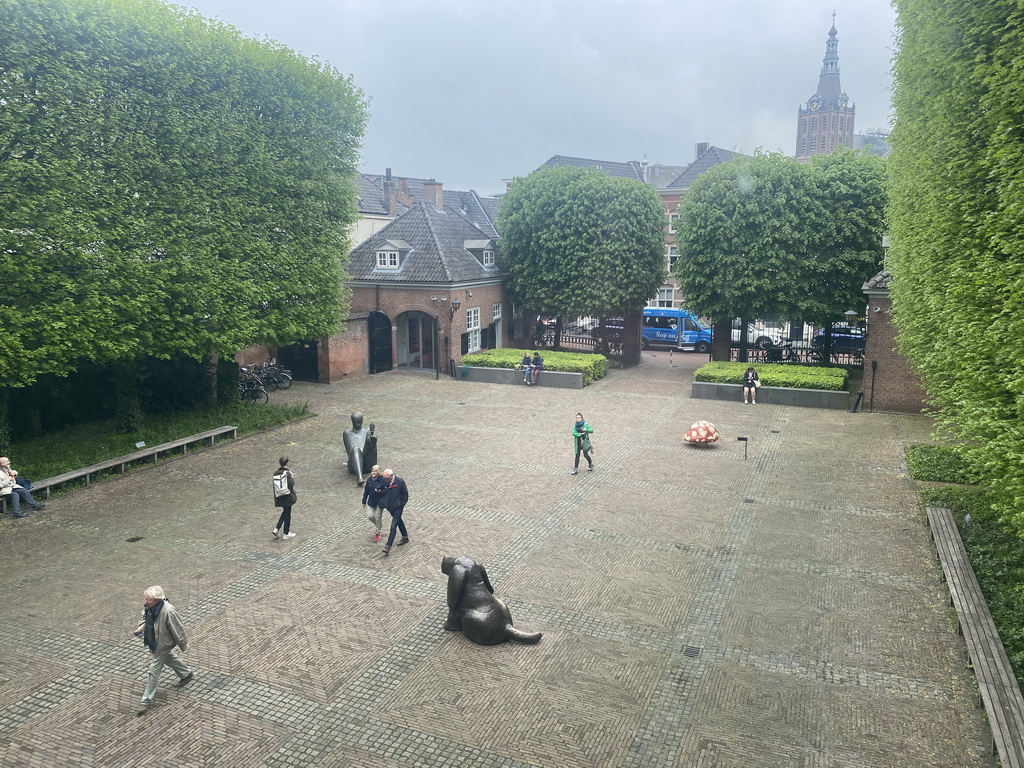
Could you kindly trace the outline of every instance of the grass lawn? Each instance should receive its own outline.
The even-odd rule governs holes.
[[[136,442],[144,441],[147,446],[154,446],[225,425],[237,426],[239,435],[256,432],[310,415],[307,405],[280,406],[234,403],[205,410],[145,416],[142,427],[136,432],[125,434],[116,432],[113,419],[73,426],[61,431],[25,440],[14,440],[10,449],[12,464],[19,474],[32,480],[54,476],[136,451]],[[70,483],[55,492],[73,487]]]

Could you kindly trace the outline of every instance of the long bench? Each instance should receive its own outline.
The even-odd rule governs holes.
[[[152,457],[154,465],[158,462],[160,454],[174,451],[180,448],[183,454],[187,453],[189,446],[196,443],[208,441],[210,446],[214,446],[217,438],[229,435],[231,439],[237,438],[237,426],[226,425],[155,446],[144,448],[138,451],[55,476],[32,482],[32,491],[34,496],[40,491],[45,490],[45,498],[50,498],[52,488],[68,482],[84,478],[86,487],[90,486],[91,476],[100,472],[118,468],[120,475],[125,474],[126,466],[130,463]],[[0,500],[0,511],[7,513],[7,499],[3,496]]]
[[[977,679],[980,706],[986,710],[992,733],[992,752],[997,753],[1004,768],[1024,768],[1024,699],[975,574],[969,560],[951,512],[946,508],[928,507],[927,514],[937,552],[957,615],[957,632],[964,637],[969,657]]]

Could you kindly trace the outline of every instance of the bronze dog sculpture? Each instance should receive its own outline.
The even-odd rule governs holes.
[[[492,645],[511,640],[532,645],[540,641],[542,633],[525,633],[513,627],[510,613],[506,605],[493,595],[493,590],[484,567],[470,558],[447,556],[442,559],[441,571],[448,576],[447,601],[449,612],[444,628],[449,631],[461,631],[473,642],[483,645]]]

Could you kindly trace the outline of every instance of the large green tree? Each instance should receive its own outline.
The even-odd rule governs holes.
[[[543,168],[515,181],[501,201],[498,222],[501,250],[509,273],[508,288],[517,304],[548,314],[562,316],[625,316],[638,313],[664,280],[666,218],[662,202],[652,187],[633,180],[611,177],[597,169],[564,167]]]
[[[735,318],[789,318],[826,325],[851,308],[864,304],[860,286],[880,268],[884,210],[884,163],[880,158],[843,149],[807,165],[776,153],[737,158],[708,170],[690,187],[682,203],[676,237],[680,253],[675,268],[689,307],[716,320]]]
[[[892,292],[900,348],[916,366],[937,409],[941,426],[975,444],[980,465],[998,492],[1001,515],[1024,535],[1024,388],[1021,384],[1024,356],[1024,111],[1022,11],[1019,3],[1003,0],[980,3],[936,3],[925,0],[896,0],[900,46],[895,66],[893,154],[890,160],[892,182],[890,203]]]
[[[346,311],[345,269],[348,231],[357,216],[352,179],[367,115],[364,97],[349,79],[321,62],[308,60],[275,43],[248,39],[229,26],[154,0],[0,0],[0,247],[5,288],[0,298],[0,385],[23,387],[44,373],[66,374],[83,360],[112,361],[150,357],[229,355],[252,343],[283,343],[333,333]]]

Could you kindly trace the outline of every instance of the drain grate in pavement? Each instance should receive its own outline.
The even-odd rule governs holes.
[[[126,542],[130,543],[134,543],[142,540],[145,537],[139,536],[136,536],[126,539]]]
[[[698,647],[688,646],[684,646],[683,651],[683,655],[692,658],[699,658],[701,654],[702,649]]]

